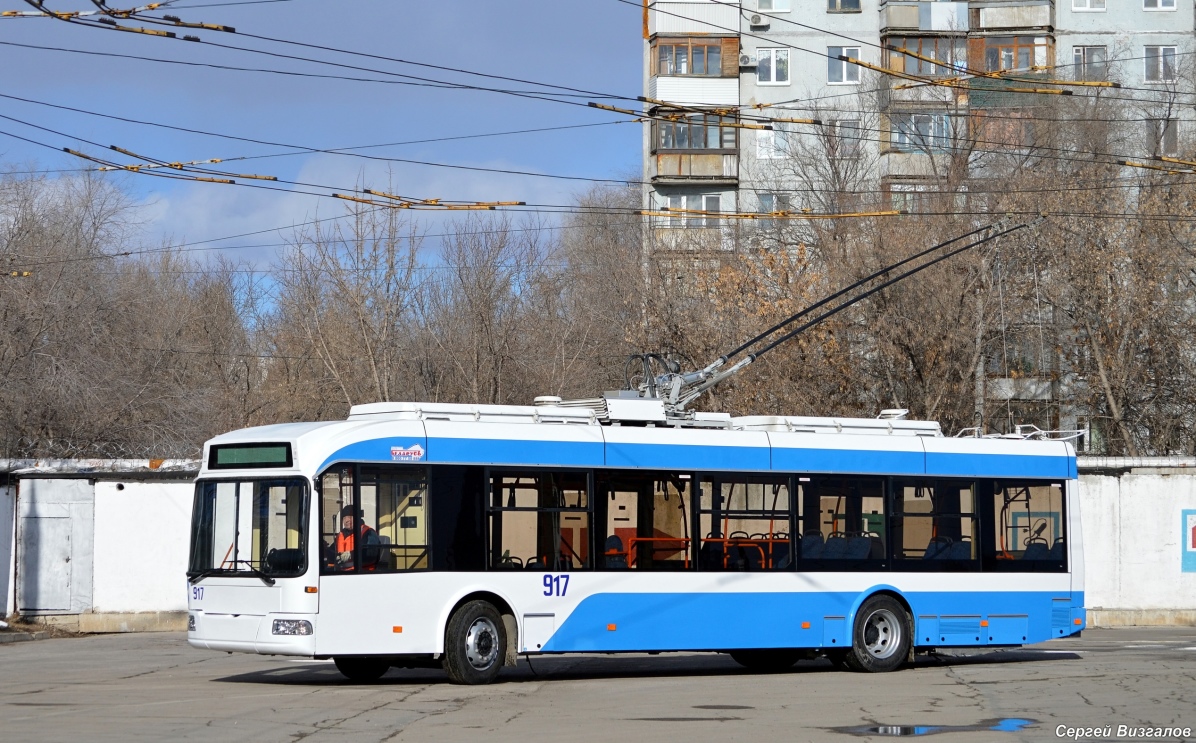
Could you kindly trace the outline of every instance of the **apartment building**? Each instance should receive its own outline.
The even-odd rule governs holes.
[[[934,188],[948,176],[945,156],[962,137],[982,148],[997,134],[978,139],[977,119],[1008,120],[1043,97],[1018,92],[1038,80],[1116,81],[1138,98],[1165,102],[1141,106],[1142,138],[1133,156],[1176,155],[1192,122],[1190,88],[1195,22],[1192,0],[972,0],[968,3],[909,0],[648,0],[644,50],[644,89],[651,110],[675,118],[644,125],[645,207],[711,212],[764,212],[792,208],[827,211],[826,191],[869,193],[899,208],[911,205],[910,196]],[[967,89],[922,85],[907,78],[952,79],[967,71],[995,72],[1022,82],[972,77]],[[712,228],[723,223],[711,216],[657,217],[652,228]],[[775,122],[771,131],[744,127],[735,113],[778,119],[818,118],[820,125]]]

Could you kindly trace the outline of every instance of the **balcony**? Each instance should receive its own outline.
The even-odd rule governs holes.
[[[737,106],[739,102],[739,77],[665,76],[654,76],[649,79],[648,97],[655,99],[683,105],[724,106]]]
[[[964,2],[892,2],[881,5],[880,18],[881,33],[911,30],[962,33],[969,31],[969,21],[968,4]]]
[[[988,31],[997,30],[1016,30],[1041,28],[1045,29],[1052,26],[1052,8],[1049,1],[1021,4],[1005,4],[1000,6],[979,8],[979,23],[978,30]]]
[[[650,179],[654,184],[693,185],[698,184],[728,186],[735,186],[738,182],[738,158],[737,154],[716,153],[660,152],[651,156]]]
[[[655,0],[649,4],[649,35],[664,34],[724,34],[738,30],[740,25],[739,3],[716,2],[712,0],[691,0],[685,1]]]

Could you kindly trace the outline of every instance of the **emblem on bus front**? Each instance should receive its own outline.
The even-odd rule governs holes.
[[[391,451],[392,460],[397,461],[418,461],[423,459],[424,455],[424,449],[419,444],[415,444],[410,447],[392,446]]]

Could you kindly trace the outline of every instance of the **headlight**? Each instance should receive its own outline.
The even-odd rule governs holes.
[[[286,619],[274,619],[272,627],[272,634],[277,635],[313,635],[313,630],[312,624],[306,620]]]
[[[196,631],[196,618],[194,614],[189,614],[188,619],[188,632],[192,632]]]

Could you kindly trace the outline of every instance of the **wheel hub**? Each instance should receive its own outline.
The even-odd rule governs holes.
[[[885,659],[890,657],[899,650],[902,638],[902,627],[897,617],[887,609],[879,609],[868,616],[864,624],[863,638],[865,649],[872,656],[878,659]]]
[[[494,664],[498,655],[498,636],[497,627],[488,619],[483,617],[475,620],[466,633],[466,658],[473,668],[480,670],[486,670]]]

